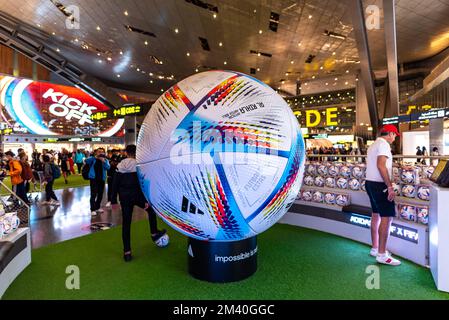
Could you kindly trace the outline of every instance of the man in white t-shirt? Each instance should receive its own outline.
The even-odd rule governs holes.
[[[390,253],[386,250],[390,227],[395,214],[395,202],[394,204],[395,193],[391,182],[393,161],[390,145],[394,142],[396,137],[400,135],[395,125],[384,125],[380,131],[380,135],[373,144],[369,147],[367,152],[366,191],[369,197],[372,209],[371,229],[372,247],[370,255],[376,258],[377,262],[384,264],[396,266],[401,264],[400,261],[392,257]]]

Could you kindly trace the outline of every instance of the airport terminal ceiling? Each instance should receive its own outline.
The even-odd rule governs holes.
[[[179,0],[158,1],[116,0],[105,2],[97,0],[83,1],[50,0],[46,1],[30,0],[17,1],[9,0],[0,0],[0,9],[3,13],[21,20],[35,29],[36,35],[65,58],[79,66],[86,72],[104,81],[112,87],[157,94],[191,74],[211,69],[230,69],[250,74],[276,88],[280,86],[293,94],[297,80],[317,79],[355,73],[359,69],[357,48],[354,38],[349,2],[333,0],[296,1],[290,0],[201,1]],[[398,63],[417,61],[432,57],[449,46],[449,36],[447,18],[449,11],[449,0],[420,1],[416,0],[397,0],[396,4]],[[386,57],[383,24],[382,0],[363,1],[365,6],[372,4],[380,7],[380,29],[368,30],[368,37],[374,70],[386,70]],[[74,29],[65,28],[67,16],[63,13],[71,4],[80,10],[73,23]]]

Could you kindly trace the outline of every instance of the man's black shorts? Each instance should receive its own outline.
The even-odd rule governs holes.
[[[388,191],[383,191],[387,189],[387,185],[383,182],[378,182],[370,181],[366,180],[365,185],[366,191],[369,197],[373,213],[378,213],[382,217],[394,217],[396,214],[395,209],[395,205],[394,201],[388,201]]]

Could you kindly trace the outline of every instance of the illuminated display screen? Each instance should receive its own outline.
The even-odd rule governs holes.
[[[106,119],[97,122],[92,119],[98,113],[110,112],[109,108],[94,98],[78,88],[6,76],[0,76],[0,121],[5,123],[12,133],[26,133],[55,136],[61,135],[92,136],[107,137],[123,135],[123,119]]]

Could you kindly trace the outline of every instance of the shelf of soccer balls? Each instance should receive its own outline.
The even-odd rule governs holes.
[[[306,162],[303,184],[301,190],[298,195],[297,200],[311,203],[342,207],[351,204],[351,197],[348,191],[357,192],[365,192],[365,174],[366,168],[364,164],[356,164],[341,162]],[[429,179],[435,169],[433,166],[415,165],[413,166],[407,165],[393,167],[393,185],[396,195],[395,203],[396,203],[397,216],[403,220],[415,222],[427,225],[428,221],[429,206],[430,194]]]

